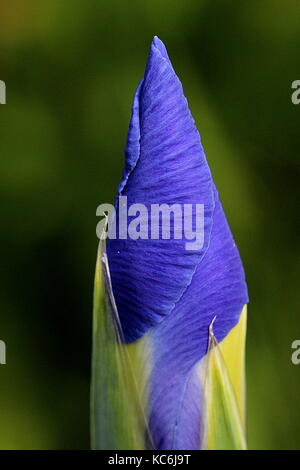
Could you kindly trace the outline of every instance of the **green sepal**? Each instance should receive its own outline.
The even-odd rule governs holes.
[[[140,397],[132,364],[127,347],[122,340],[122,333],[117,310],[112,290],[109,269],[105,247],[105,242],[101,239],[98,250],[95,277],[94,292],[93,327],[92,368],[91,395],[91,444],[93,449],[138,450],[145,448],[147,429],[143,408],[140,402]]]

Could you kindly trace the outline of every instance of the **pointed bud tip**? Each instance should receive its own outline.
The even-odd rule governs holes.
[[[155,35],[153,38],[151,45],[151,50],[154,52],[159,52],[161,56],[169,62],[170,62],[166,47],[163,42],[159,37]]]

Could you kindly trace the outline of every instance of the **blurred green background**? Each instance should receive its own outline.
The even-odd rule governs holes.
[[[0,365],[0,449],[83,449],[89,447],[89,394],[93,276],[97,244],[95,210],[100,203],[113,201],[122,170],[124,148],[133,93],[143,73],[150,43],[155,33],[165,42],[197,123],[211,168],[246,268],[250,297],[247,354],[248,382],[248,432],[250,449],[300,448],[300,367],[291,363],[291,342],[300,338],[299,302],[300,298],[299,202],[300,196],[299,171],[300,107],[291,103],[291,82],[300,78],[300,9],[298,1],[256,0],[249,2],[198,0],[70,1],[2,0],[0,19],[0,78],[7,84],[7,104],[0,106],[0,162],[1,231],[0,338],[7,343],[7,365]]]

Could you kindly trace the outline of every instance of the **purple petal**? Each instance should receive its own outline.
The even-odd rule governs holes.
[[[183,94],[182,86],[171,65],[163,44],[156,37],[152,43],[144,79],[136,92],[126,149],[126,163],[123,179],[119,187],[119,194],[127,196],[129,205],[136,203],[142,203],[149,208],[152,203],[162,204],[166,203],[170,205],[176,203],[205,204],[205,237],[203,249],[196,251],[186,251],[185,246],[186,240],[110,240],[107,249],[113,288],[126,341],[130,342],[144,335],[147,330],[163,320],[172,310],[190,283],[197,265],[207,249],[211,229],[213,205],[212,180],[198,132],[188,107],[187,101]]]
[[[153,39],[144,78],[141,82],[135,96],[126,149],[126,163],[122,181],[119,187],[119,194],[128,196],[128,204],[143,203],[149,208],[152,203],[171,205],[175,203],[204,204],[205,212],[204,228],[205,234],[203,248],[198,251],[186,251],[185,240],[110,240],[107,249],[114,293],[126,342],[134,341],[151,329],[149,333],[153,347],[152,368],[149,387],[149,419],[151,433],[157,449],[198,449],[202,436],[202,391],[195,372],[195,366],[206,354],[208,343],[208,328],[215,315],[214,332],[218,341],[222,340],[237,323],[243,306],[248,300],[247,289],[241,260],[216,191],[199,137],[179,80],[174,71],[164,45],[157,37]]]
[[[216,315],[213,331],[219,343],[238,322],[241,311],[248,298],[242,263],[227,222],[216,190],[214,190],[216,202],[213,218],[213,225],[209,247],[204,257],[197,267],[192,282],[170,315],[157,327],[152,331],[152,337],[154,353],[152,374],[150,384],[150,407],[149,411],[152,434],[155,438],[156,448],[163,449],[198,449],[201,436],[199,422],[202,404],[200,398],[197,403],[193,397],[201,395],[200,383],[194,386],[193,394],[184,393],[186,384],[190,379],[194,366],[207,352],[209,326]],[[190,413],[194,418],[189,420],[189,424],[184,426],[185,417],[181,412],[185,409],[189,409]],[[177,426],[181,428],[181,434],[174,440],[174,430]],[[198,440],[191,440],[198,432]],[[187,441],[194,445],[186,447]]]

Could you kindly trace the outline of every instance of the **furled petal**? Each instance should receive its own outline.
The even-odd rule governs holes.
[[[204,204],[205,211],[203,248],[197,251],[186,251],[185,240],[109,240],[107,251],[114,294],[126,343],[132,342],[147,334],[151,348],[151,369],[148,388],[148,412],[150,431],[156,449],[199,449],[202,438],[203,393],[197,373],[197,367],[207,351],[209,326],[215,316],[214,333],[219,343],[238,322],[243,306],[248,300],[247,291],[242,264],[209,170],[198,132],[192,118],[179,80],[175,73],[163,44],[156,37],[152,43],[145,74],[135,95],[126,149],[126,163],[122,181],[119,187],[119,194],[128,196],[128,204],[143,203],[149,208],[152,203],[171,205],[175,203]]]
[[[140,337],[150,328],[168,316],[189,285],[197,265],[203,256],[208,246],[212,223],[213,197],[211,176],[197,130],[184,96],[181,84],[170,63],[165,48],[159,39],[155,38],[152,44],[144,78],[135,95],[126,150],[126,163],[122,181],[119,187],[119,194],[128,197],[128,206],[135,203],[142,203],[149,208],[151,204],[167,204],[171,205],[175,203],[204,204],[205,210],[205,237],[203,249],[196,251],[186,251],[185,246],[186,240],[110,240],[107,249],[113,288],[126,341],[130,342]]]
[[[149,393],[150,399],[149,413],[152,433],[156,440],[156,448],[165,449],[198,449],[202,437],[200,433],[199,419],[202,403],[200,399],[196,400],[194,395],[201,397],[201,391],[200,381],[195,387],[192,395],[186,387],[194,373],[194,368],[199,360],[206,354],[208,346],[208,329],[215,316],[214,332],[219,343],[237,323],[244,304],[248,301],[247,291],[240,257],[229,228],[216,189],[214,193],[216,202],[211,237],[209,247],[204,257],[198,265],[190,285],[172,312],[152,333],[154,355],[152,359],[153,367]],[[190,419],[188,427],[183,425],[184,412],[186,408],[194,419]],[[181,429],[180,435],[174,436],[174,431],[177,427]]]

